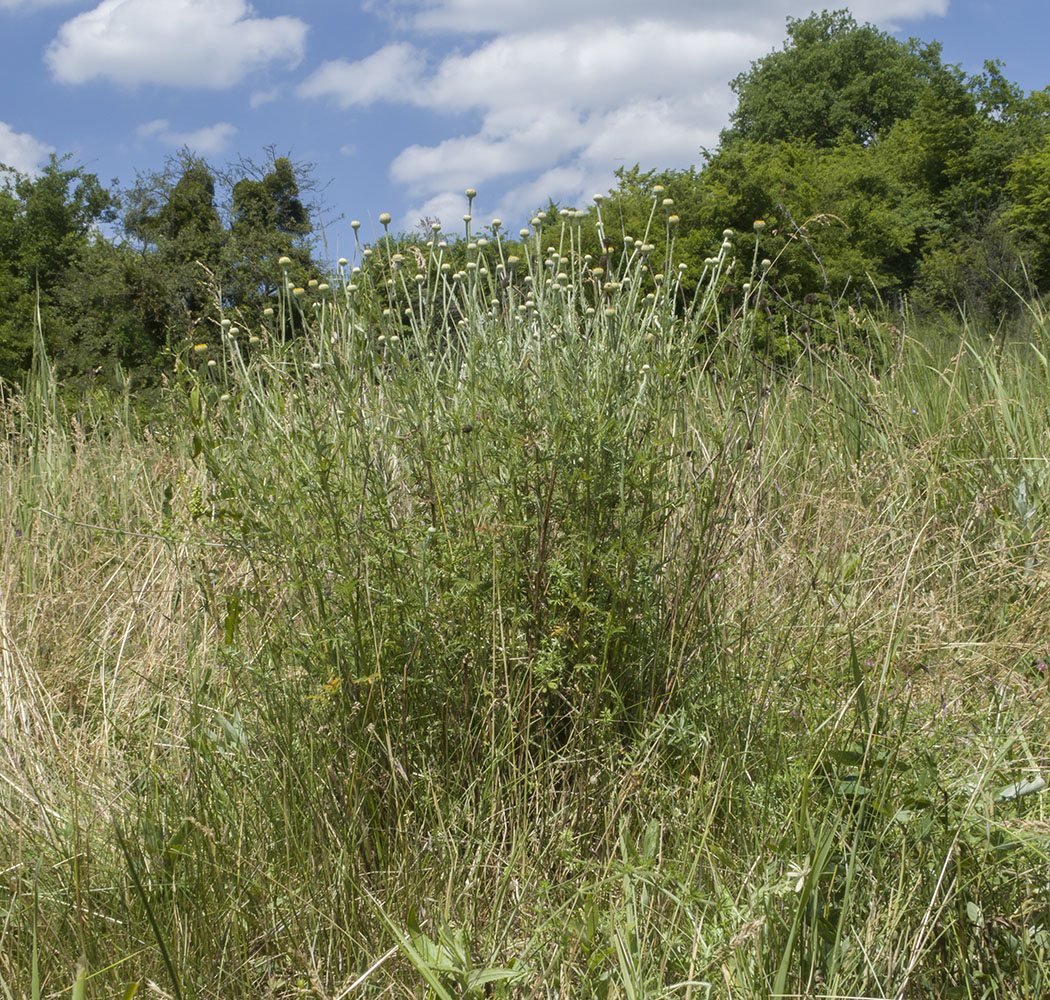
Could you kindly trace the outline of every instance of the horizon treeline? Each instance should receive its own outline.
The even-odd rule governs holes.
[[[640,239],[650,242],[659,261],[673,240],[684,301],[728,228],[739,234],[738,247],[750,257],[759,231],[761,257],[769,261],[762,308],[766,319],[763,348],[786,352],[819,309],[833,319],[838,309],[861,308],[965,317],[996,329],[1050,287],[1050,87],[1026,94],[991,60],[973,77],[942,60],[939,43],[899,41],[839,9],[788,20],[785,45],[758,60],[731,82],[738,103],[715,151],[704,150],[702,168],[616,171],[617,185],[583,212],[551,203],[531,220],[541,240],[571,217],[581,225],[577,256],[568,266],[595,270]],[[156,174],[140,175],[129,189],[107,188],[92,174],[55,155],[36,177],[0,170],[0,380],[18,382],[31,365],[37,327],[58,377],[73,389],[130,378],[133,386],[154,384],[181,350],[214,337],[224,316],[250,329],[260,324],[286,278],[299,286],[333,279],[333,267],[316,250],[313,169],[269,148],[261,165],[245,159],[220,169],[185,149]],[[383,239],[360,265],[395,268],[417,242],[448,239],[448,260],[466,252],[464,242],[422,220],[418,232]],[[490,226],[481,253],[513,255],[515,241]]]

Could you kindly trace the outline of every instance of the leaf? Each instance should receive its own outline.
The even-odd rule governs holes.
[[[971,922],[977,925],[983,925],[983,914],[979,906],[974,901],[967,901],[966,908],[967,916]]]
[[[994,798],[996,802],[1002,802],[1011,801],[1029,795],[1044,791],[1048,785],[1042,775],[1035,778],[1021,781],[1005,786],[996,792]]]
[[[851,631],[850,636],[850,660],[854,679],[856,686],[859,710],[864,727],[867,732],[871,732],[870,714],[865,683],[859,660]]]
[[[848,766],[858,766],[862,764],[864,760],[864,753],[859,751],[849,750],[833,750],[828,753],[835,762]]]

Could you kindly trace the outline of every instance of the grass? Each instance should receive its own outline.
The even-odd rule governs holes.
[[[531,238],[515,263],[499,239],[467,249],[470,266],[442,269],[450,252],[435,241],[399,259],[384,239],[329,288],[284,295],[266,331],[225,326],[178,361],[167,413],[140,420],[130,400],[63,408],[45,369],[0,408],[0,684],[0,992],[10,997],[59,995],[197,997],[669,997],[1040,997],[1050,974],[1045,783],[1048,724],[1047,322],[1033,309],[1025,336],[1001,344],[962,325],[915,334],[861,319],[835,336],[880,344],[876,365],[829,347],[764,357],[757,301],[763,273],[753,235],[727,237],[693,300],[679,295],[672,258],[650,263],[644,235],[616,253],[600,276],[580,256],[579,219],[566,215],[557,248]],[[752,269],[754,288],[731,311],[720,294],[730,270]]]

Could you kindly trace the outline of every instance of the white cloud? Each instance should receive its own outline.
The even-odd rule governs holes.
[[[333,60],[325,62],[298,87],[299,96],[310,98],[327,97],[344,108],[356,105],[368,105],[380,100],[411,99],[425,55],[406,43],[396,43],[385,47],[360,61]]]
[[[254,71],[274,61],[294,66],[302,59],[307,25],[295,17],[258,18],[244,0],[105,0],[63,24],[44,57],[57,81],[76,84],[99,78],[126,85],[149,83],[204,89],[222,89],[234,85]]]
[[[31,175],[37,173],[40,163],[56,150],[28,133],[15,132],[7,123],[0,121],[0,163],[13,168],[21,173]]]
[[[480,189],[479,207],[485,204],[485,186],[494,192],[491,208],[510,225],[551,196],[564,204],[581,203],[613,185],[615,167],[680,168],[700,163],[701,147],[714,148],[735,102],[727,83],[756,59],[784,43],[787,16],[807,17],[814,5],[796,0],[601,0],[531,0],[527,3],[490,0],[366,0],[364,8],[433,45],[395,41],[356,63],[338,59],[321,65],[299,88],[300,97],[325,97],[345,108],[362,107],[383,101],[429,109],[442,114],[475,114],[480,122],[470,134],[451,135],[432,145],[413,144],[401,150],[390,164],[391,179],[405,186],[416,202],[405,221],[410,226],[422,215],[457,220],[462,215],[464,186]],[[853,0],[855,18],[893,30],[899,22],[947,13],[948,0]],[[451,32],[461,48],[438,57]]]
[[[382,0],[383,5],[403,9],[402,19],[409,19],[417,29],[466,33],[497,33],[548,28],[555,25],[565,28],[622,22],[638,18],[640,12],[637,0],[533,0],[527,3],[497,2],[490,0],[402,0],[398,3]],[[786,16],[806,17],[815,6],[787,0],[740,0],[734,3],[686,0],[651,0],[641,13],[649,12],[680,25],[714,29],[747,26],[756,31],[776,31],[782,36]],[[894,19],[910,20],[932,15],[945,15],[949,0],[855,0],[849,6],[857,21],[872,20],[885,25]]]
[[[228,122],[221,122],[189,131],[180,131],[171,129],[168,119],[156,119],[136,127],[136,134],[143,138],[156,138],[165,145],[175,148],[186,147],[201,155],[215,155],[225,150],[237,132],[236,126]]]

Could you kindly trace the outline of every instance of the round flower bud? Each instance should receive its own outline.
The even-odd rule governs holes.
[[[278,264],[283,267],[286,267],[292,263],[291,259],[286,256],[281,256],[278,261]]]
[[[337,262],[338,266],[342,268],[348,266],[348,260],[342,256]]]
[[[476,189],[472,188],[467,188],[465,191],[465,195],[469,200],[473,200],[477,195]]]
[[[379,219],[380,223],[385,227],[389,225],[391,221],[391,215],[385,212],[380,214]]]
[[[359,220],[352,220],[350,224],[352,229],[356,231],[360,228],[361,224]]]
[[[653,193],[658,196],[663,194],[665,190],[664,186],[660,185],[656,185],[653,189]]]
[[[734,230],[726,228],[728,229],[723,230],[723,237],[727,240],[734,235]]]
[[[767,226],[764,220],[758,219],[753,223],[753,227],[756,232],[761,232]]]

